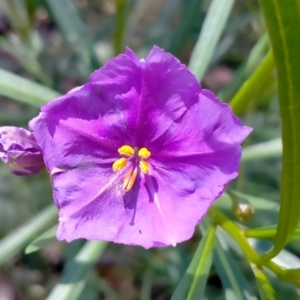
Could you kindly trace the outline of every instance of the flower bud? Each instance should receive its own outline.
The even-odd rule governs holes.
[[[243,222],[247,221],[251,219],[254,213],[254,210],[250,203],[245,199],[239,199],[238,203],[235,205],[233,205],[233,212],[236,217],[238,220]]]
[[[44,164],[43,157],[39,147],[32,133],[24,129],[11,126],[0,127],[0,158],[4,163],[8,165],[12,173],[19,176],[35,174],[39,172],[45,165]]]

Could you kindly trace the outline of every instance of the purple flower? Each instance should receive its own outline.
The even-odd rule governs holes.
[[[174,245],[191,237],[196,224],[202,219],[214,200],[221,195],[229,181],[237,176],[239,163],[241,155],[240,144],[250,132],[250,128],[242,126],[240,120],[233,115],[229,106],[220,102],[210,91],[202,89],[191,72],[174,57],[155,46],[145,60],[139,60],[131,50],[127,49],[126,53],[111,60],[102,68],[91,75],[89,82],[48,104],[43,106],[39,116],[30,122],[30,126],[42,150],[47,167],[52,179],[54,199],[59,209],[59,227],[57,233],[58,239],[70,241],[80,238],[111,241],[127,244],[140,245],[146,248],[157,246]]]
[[[10,126],[0,127],[0,159],[10,167],[12,174],[23,176],[21,175],[26,175],[35,174],[45,167],[41,152],[39,147],[32,133],[24,129]]]

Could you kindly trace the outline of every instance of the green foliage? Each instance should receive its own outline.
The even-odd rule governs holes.
[[[255,128],[242,151],[240,176],[215,203],[200,225],[201,239],[196,231],[194,239],[175,248],[156,249],[149,251],[135,247],[128,247],[95,241],[76,241],[69,244],[57,242],[55,236],[58,216],[56,208],[52,205],[39,212],[23,224],[18,218],[10,227],[18,225],[17,229],[9,231],[0,227],[0,288],[3,275],[18,284],[21,280],[14,278],[15,261],[25,274],[33,269],[44,277],[30,286],[41,286],[41,282],[46,282],[43,295],[36,296],[29,287],[30,276],[19,285],[29,299],[94,300],[105,297],[109,299],[160,299],[249,300],[298,299],[300,295],[300,252],[297,244],[300,240],[300,209],[298,197],[300,190],[300,86],[299,82],[300,74],[300,3],[294,0],[259,0],[260,7],[249,0],[244,4],[231,0],[196,1],[164,0],[161,4],[151,1],[118,0],[106,1],[45,0],[41,1],[3,0],[0,4],[0,49],[6,56],[0,56],[0,95],[22,103],[9,102],[6,98],[1,99],[0,123],[27,123],[32,112],[29,106],[38,107],[54,99],[74,87],[82,84],[93,70],[100,66],[99,57],[103,63],[110,57],[123,52],[126,44],[133,47],[142,57],[155,42],[176,55],[184,62],[190,61],[189,67],[199,81],[215,90],[223,101],[230,102],[233,112],[242,116],[244,123]],[[18,180],[13,186],[6,170],[0,166],[0,200],[2,216],[10,217],[10,210],[15,210],[16,200],[30,188],[43,200],[46,181],[49,186],[49,178],[43,175],[22,185]],[[216,74],[222,74],[223,66],[226,71],[226,79],[221,86],[215,85],[219,78]],[[61,263],[64,268],[58,279],[49,266],[56,267]],[[236,209],[249,214],[249,218],[241,218]],[[24,210],[32,204],[22,202],[20,206]],[[8,20],[10,29],[4,27],[2,20]],[[268,246],[274,242],[274,249],[266,253]],[[46,252],[51,254],[54,258],[44,258]],[[281,159],[282,163],[282,175],[280,181]],[[286,247],[275,259],[270,260]],[[102,255],[107,246],[107,255]],[[48,88],[55,87],[59,92]]]
[[[6,96],[11,98],[17,101],[23,102],[35,106],[39,106],[52,100],[59,97],[59,93],[55,92],[48,88],[33,82],[4,70],[0,69],[0,95]]]
[[[234,0],[228,0],[225,2],[221,0],[213,0],[210,6],[197,42],[191,56],[189,66],[191,70],[195,75],[199,82],[201,80],[206,71],[215,49],[218,41],[221,35],[225,25],[230,13],[232,7],[234,3]]]
[[[172,296],[171,300],[179,300],[183,299],[194,300],[201,298],[204,294],[206,283],[209,273],[212,262],[212,251],[214,239],[215,231],[215,226],[210,226],[204,234],[193,257],[193,259],[186,272],[181,280]]]
[[[99,63],[94,52],[93,45],[91,39],[88,34],[82,22],[76,7],[72,0],[65,0],[62,6],[61,0],[47,0],[47,4],[48,4],[54,17],[64,36],[79,56],[89,71],[91,71],[99,67]]]
[[[274,248],[266,257],[270,258],[276,256],[289,240],[293,234],[300,219],[300,208],[299,204],[300,184],[300,130],[300,87],[299,83],[300,73],[300,59],[299,52],[300,42],[297,28],[300,29],[300,7],[298,1],[289,0],[284,2],[277,0],[261,0],[260,2],[263,10],[268,29],[274,55],[278,76],[278,84],[280,111],[282,126],[282,137],[283,149],[281,187],[281,202],[279,220],[277,232],[275,240]]]
[[[105,248],[106,244],[107,243],[95,241],[88,241],[82,248],[79,252],[68,264],[64,273],[59,282],[55,287],[47,298],[47,300],[54,300],[58,299],[63,300],[73,300],[78,299],[85,286],[87,282],[89,273],[91,272],[95,264]]]
[[[46,230],[55,223],[57,216],[57,211],[56,206],[52,205],[47,208],[38,215],[27,222],[14,231],[9,234],[3,239],[0,242],[0,265],[4,263],[11,258],[26,246],[30,242]]]

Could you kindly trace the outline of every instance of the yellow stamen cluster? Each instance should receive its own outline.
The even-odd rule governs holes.
[[[138,152],[136,157],[135,151],[132,147],[128,145],[124,145],[118,149],[118,153],[123,156],[139,158],[139,166],[141,170],[142,173],[147,174],[149,173],[150,166],[148,162],[145,160],[147,159],[151,156],[151,152],[146,148],[141,148]],[[135,168],[131,167],[126,174],[124,179],[123,186],[121,187],[127,191],[131,190],[133,186],[136,179],[137,175],[138,172],[136,166]],[[127,162],[128,162],[126,158],[122,157],[114,162],[112,166],[113,171],[119,171],[125,167],[127,166]]]

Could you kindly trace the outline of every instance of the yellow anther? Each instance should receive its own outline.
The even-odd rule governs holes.
[[[146,148],[141,148],[138,152],[138,156],[141,158],[146,159],[150,157],[151,156],[151,152]]]
[[[141,160],[139,164],[139,166],[141,170],[144,174],[147,174],[149,171],[150,166],[148,162]]]
[[[131,146],[127,145],[125,145],[123,146],[118,149],[118,153],[121,155],[130,156],[134,154],[134,150]]]
[[[127,162],[126,158],[121,158],[119,159],[114,162],[112,168],[114,172],[115,170],[115,172],[120,170],[124,168],[127,164]]]
[[[130,169],[127,173],[124,180],[123,185],[123,189],[127,190],[125,191],[130,191],[134,184],[137,176],[137,171],[136,167],[133,171],[133,168],[130,168]]]

